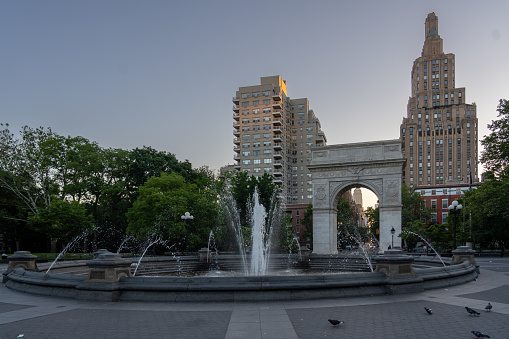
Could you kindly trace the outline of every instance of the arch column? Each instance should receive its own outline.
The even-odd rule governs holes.
[[[337,245],[337,209],[329,208],[324,208],[322,209],[313,209],[313,253],[320,254],[338,254]]]

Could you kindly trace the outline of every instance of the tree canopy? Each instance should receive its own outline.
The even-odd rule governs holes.
[[[187,184],[193,184],[202,192],[207,192],[213,178],[212,174],[207,168],[193,169],[188,161],[179,162],[173,154],[144,147],[131,150],[104,148],[84,137],[60,136],[49,128],[33,128],[26,126],[22,128],[18,136],[11,132],[8,124],[0,124],[0,188],[2,195],[2,205],[0,205],[0,228],[10,251],[27,249],[28,232],[39,239],[30,244],[30,250],[47,251],[45,243],[49,244],[52,237],[58,237],[62,243],[76,232],[82,232],[82,226],[72,225],[72,219],[54,212],[59,209],[67,214],[79,213],[73,216],[87,224],[90,217],[93,223],[94,232],[92,237],[93,247],[99,246],[113,250],[125,235],[127,224],[127,212],[139,196],[139,189],[150,177],[157,177],[164,173],[176,173],[183,177]],[[112,229],[116,235],[112,236]]]
[[[492,132],[481,141],[481,144],[484,148],[481,154],[481,163],[483,163],[486,169],[491,172],[497,177],[509,177],[509,100],[501,99],[497,108],[499,120],[491,121],[493,122],[487,126]]]

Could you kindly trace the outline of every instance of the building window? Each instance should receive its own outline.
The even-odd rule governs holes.
[[[263,113],[270,113],[271,112],[271,108],[263,108]]]
[[[270,90],[265,90],[267,91],[263,91],[262,94],[264,96],[269,96],[270,94]]]
[[[250,164],[251,160],[247,159],[249,160],[243,160],[242,163],[243,165],[247,165]]]
[[[268,163],[272,163],[272,158],[267,158],[263,159],[265,161],[263,162],[267,164]]]
[[[242,102],[242,107],[248,107],[249,106],[249,102]]]
[[[259,97],[260,93],[258,92],[253,92],[252,95],[254,97]]]
[[[249,93],[242,93],[241,96],[242,99],[244,99],[249,97]]]
[[[253,106],[255,106],[259,105],[259,100],[255,100],[254,102],[253,100]]]
[[[448,207],[448,199],[442,199],[442,209],[447,209]]]
[[[271,100],[269,99],[264,99],[263,102],[264,105],[267,105],[271,103]]]
[[[253,109],[253,114],[258,114],[260,111],[260,109]]]
[[[447,220],[448,214],[447,212],[443,212],[442,215],[442,223],[445,223]]]

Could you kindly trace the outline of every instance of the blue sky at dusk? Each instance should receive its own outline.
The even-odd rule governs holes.
[[[57,134],[86,137],[104,147],[131,149],[145,145],[174,153],[179,160],[187,159],[196,167],[207,165],[213,170],[233,161],[232,98],[239,86],[257,85],[261,76],[280,75],[287,81],[288,95],[293,98],[307,97],[320,121],[330,144],[334,144],[397,138],[410,93],[410,74],[413,60],[420,56],[424,40],[424,23],[428,12],[435,12],[439,19],[439,33],[444,41],[444,52],[456,54],[456,87],[466,87],[466,103],[477,102],[480,140],[488,132],[486,125],[497,118],[496,107],[500,98],[509,99],[507,61],[509,57],[509,1],[250,1],[22,1],[0,2],[0,122],[9,123],[12,131],[17,132],[22,125],[51,127]]]

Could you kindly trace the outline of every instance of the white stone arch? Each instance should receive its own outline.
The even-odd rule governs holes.
[[[337,212],[336,208],[339,197],[348,187],[366,187],[375,193],[379,199],[380,221],[380,245],[382,250],[386,250],[392,242],[392,237],[390,230],[393,226],[396,231],[394,238],[394,247],[401,247],[401,240],[398,236],[401,232],[401,191],[402,171],[405,160],[401,152],[401,140],[391,140],[326,146],[313,149],[312,160],[308,167],[312,174],[313,192],[313,253],[324,254],[337,253]]]

